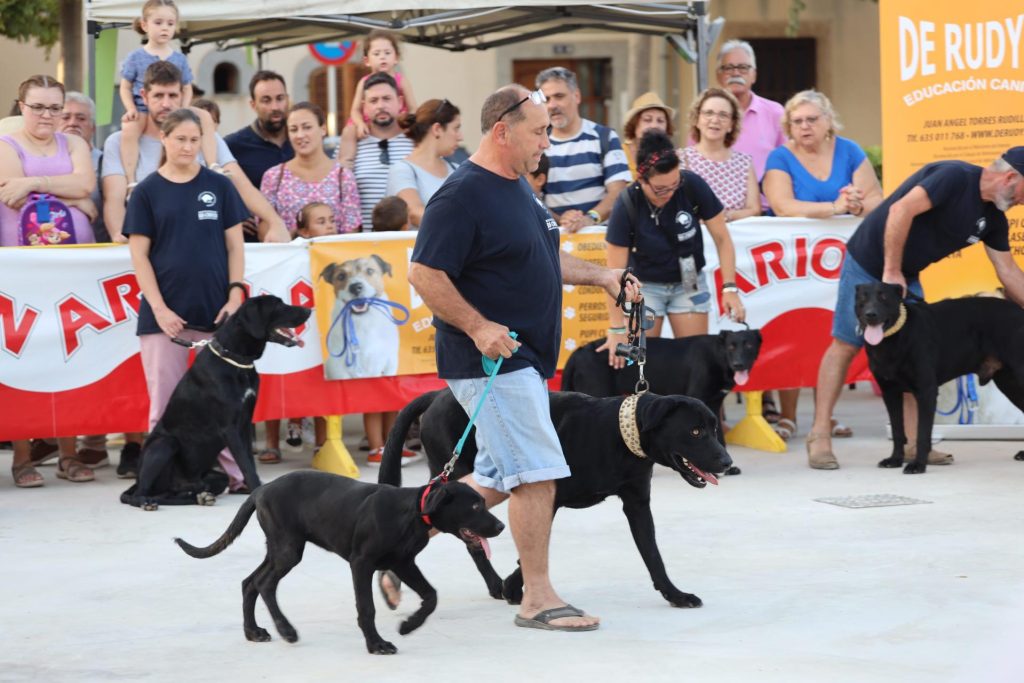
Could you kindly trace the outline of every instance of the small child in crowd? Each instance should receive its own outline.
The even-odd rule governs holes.
[[[206,111],[211,117],[215,126],[219,127],[221,116],[219,105],[212,100],[204,97],[194,100],[191,104],[192,108]]]
[[[397,417],[397,411],[375,413],[365,413],[363,417],[364,427],[370,452],[366,463],[378,466],[381,462],[386,436],[390,431]],[[408,229],[408,204],[398,196],[384,197],[374,208],[372,214],[373,232],[398,231]],[[422,455],[403,447],[402,456],[402,466],[420,460]]]
[[[546,183],[550,166],[550,162],[546,154],[542,154],[539,160],[537,169],[528,173],[526,178],[532,189],[536,197],[543,202],[544,198],[544,194],[543,189]]]
[[[171,43],[175,36],[180,15],[174,0],[147,0],[142,8],[141,17],[134,19],[133,28],[147,38],[144,46],[128,54],[122,66],[119,94],[125,109],[121,122],[121,159],[129,189],[134,189],[139,153],[139,142],[146,125],[147,107],[142,97],[144,76],[148,65],[160,60],[169,61],[181,71],[183,84],[182,106],[187,107],[191,103],[193,75],[185,55],[173,49]],[[204,158],[211,169],[216,170],[217,148],[213,118],[205,111],[199,112],[203,130],[201,146]]]
[[[330,206],[319,201],[306,204],[298,213],[296,219],[296,232],[298,236],[307,239],[318,237],[338,234],[334,219],[334,212]]]
[[[395,69],[400,60],[399,39],[397,34],[384,30],[374,30],[369,33],[363,44],[364,65],[370,68],[371,73],[385,72],[394,78],[398,88],[398,93],[403,102],[399,113],[404,114],[417,108],[409,79],[405,79]],[[363,138],[369,133],[368,122],[364,117],[362,112],[363,94],[363,87],[367,76],[359,80],[353,99],[349,124],[354,126],[357,140]]]

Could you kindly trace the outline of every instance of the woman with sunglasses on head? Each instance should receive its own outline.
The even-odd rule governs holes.
[[[840,126],[831,103],[825,95],[812,89],[796,93],[785,105],[782,126],[788,141],[769,155],[763,182],[764,192],[775,215],[792,217],[827,218],[837,215],[863,216],[875,208],[883,199],[882,191],[870,161],[855,142],[837,135]],[[773,428],[786,441],[795,434],[799,389],[787,389],[779,391],[781,416]],[[833,420],[832,437],[849,437],[853,435],[852,429]]]
[[[399,119],[399,124],[415,145],[413,150],[405,159],[392,163],[390,167],[386,195],[400,197],[408,204],[409,224],[414,228],[418,227],[427,201],[455,170],[455,166],[444,158],[454,152],[463,139],[459,109],[446,99],[430,99],[415,111]]]
[[[362,222],[359,192],[352,171],[329,157],[324,150],[323,140],[326,136],[326,118],[321,108],[309,102],[300,102],[290,108],[286,120],[289,141],[295,153],[292,159],[267,170],[262,177],[260,192],[270,201],[278,215],[282,216],[290,233],[294,236],[297,227],[296,222],[300,210],[310,202],[322,202],[332,209],[338,234],[356,231]]]
[[[608,267],[614,269],[630,266],[644,285],[644,304],[654,310],[655,324],[648,334],[659,337],[666,314],[675,338],[707,333],[711,296],[704,268],[703,241],[700,222],[704,221],[715,244],[722,270],[721,300],[724,311],[731,319],[742,322],[746,316],[735,283],[735,251],[726,226],[723,206],[706,182],[693,172],[680,169],[680,160],[672,140],[661,131],[648,131],[639,141],[637,156],[638,179],[626,188],[613,207],[606,234]],[[622,311],[610,297],[608,304],[610,326],[606,342],[596,350],[607,350],[611,367],[622,368],[625,360],[615,355],[616,345],[626,341],[626,322]]]

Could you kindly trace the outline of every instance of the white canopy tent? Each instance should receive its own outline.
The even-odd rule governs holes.
[[[614,31],[667,37],[684,57],[696,64],[699,88],[705,88],[707,53],[720,28],[720,22],[708,23],[706,16],[708,0],[690,0],[658,3],[627,0],[601,5],[585,0],[563,0],[555,4],[539,0],[522,0],[515,5],[489,0],[177,0],[183,21],[179,35],[186,53],[192,46],[213,43],[223,50],[252,45],[260,57],[268,51],[310,43],[338,41],[363,35],[374,28],[386,28],[400,33],[407,42],[455,51],[482,50],[541,37],[575,32]],[[139,13],[139,0],[90,0],[86,6],[91,34],[95,36],[103,29],[128,25]]]

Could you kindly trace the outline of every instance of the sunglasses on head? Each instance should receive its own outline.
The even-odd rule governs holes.
[[[547,98],[541,90],[536,90],[531,92],[525,97],[521,99],[514,104],[504,110],[499,116],[497,120],[500,121],[505,116],[515,110],[527,101],[531,101],[536,104],[543,105],[547,102]]]

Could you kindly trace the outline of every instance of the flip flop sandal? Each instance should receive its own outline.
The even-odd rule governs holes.
[[[835,418],[831,418],[831,436],[834,438],[851,438],[853,435],[853,430],[849,427],[839,422]]]
[[[276,448],[265,448],[259,452],[257,456],[258,461],[263,464],[279,464],[282,460],[282,455],[280,450]]]
[[[395,610],[399,606],[399,602],[393,601],[389,596],[384,584],[385,577],[389,580],[396,591],[400,591],[402,583],[398,576],[391,570],[383,570],[378,572],[378,587],[383,598],[387,606],[390,610]]]
[[[32,488],[44,486],[44,480],[31,462],[27,462],[22,465],[17,467],[12,467],[12,477],[16,487],[23,488]]]
[[[552,631],[589,631],[596,630],[600,624],[595,624],[583,626],[568,626],[556,625],[549,623],[555,619],[569,617],[579,617],[586,616],[582,610],[567,604],[566,606],[541,611],[530,618],[517,615],[514,620],[515,625],[521,627]]]
[[[61,458],[58,462],[58,466],[56,474],[57,477],[71,482],[78,483],[93,481],[95,478],[93,471],[75,458],[70,457],[66,458]]]
[[[790,440],[796,432],[797,426],[795,422],[786,418],[780,418],[777,423],[773,427],[774,431],[784,440]]]

